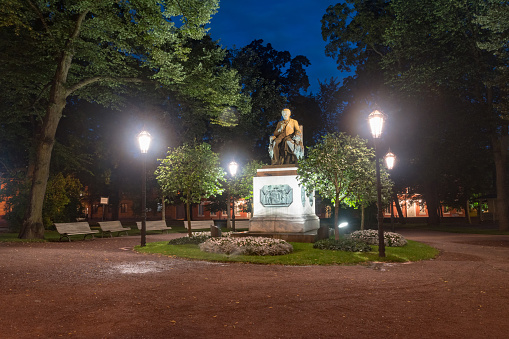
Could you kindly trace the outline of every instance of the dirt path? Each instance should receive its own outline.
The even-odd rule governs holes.
[[[431,232],[405,231],[404,235],[411,239],[426,242],[442,250],[441,256],[435,260],[412,263],[362,266],[336,266],[318,267],[268,266],[241,264],[219,264],[135,253],[130,249],[139,242],[139,237],[125,237],[87,241],[51,243],[0,243],[1,338],[69,337],[82,338],[391,338],[506,338],[509,331],[509,236],[462,235]],[[178,235],[150,235],[146,241],[166,240]]]

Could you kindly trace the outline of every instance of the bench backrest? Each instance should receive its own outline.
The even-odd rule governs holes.
[[[55,226],[58,232],[62,234],[64,233],[83,232],[90,232],[91,230],[89,225],[88,222],[74,222],[72,223],[55,223]]]
[[[156,229],[158,230],[162,228],[166,228],[167,227],[166,222],[165,220],[155,220],[151,221],[146,221],[146,229]],[[141,230],[142,224],[141,220],[135,223],[137,223],[137,228]]]
[[[122,229],[123,227],[120,221],[116,220],[118,221],[104,221],[98,222],[100,226],[103,231],[108,231],[118,229]]]

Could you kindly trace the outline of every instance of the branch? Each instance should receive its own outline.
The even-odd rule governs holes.
[[[87,10],[83,11],[85,12],[80,13],[80,14],[76,23],[74,30],[69,39],[69,42],[72,42],[76,38],[77,38],[80,33],[80,30],[83,22],[85,18],[89,11]]]
[[[373,52],[374,50],[376,54],[377,53],[380,57],[384,57],[384,55],[380,52],[378,51],[374,45],[370,45],[370,46],[373,50]]]
[[[97,77],[93,77],[86,79],[85,79],[68,88],[66,95],[68,96],[72,94],[74,92],[84,87],[97,82],[102,81],[110,81],[130,83],[150,83],[153,81],[148,81],[143,79],[135,78],[119,78],[111,77],[95,76]]]
[[[28,3],[30,7],[32,7],[38,16],[42,23],[47,33],[53,38],[53,37],[44,17],[38,8],[29,0],[27,0]]]

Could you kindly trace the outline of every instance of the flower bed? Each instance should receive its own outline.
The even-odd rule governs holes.
[[[259,237],[243,237],[239,238],[227,237],[222,237],[220,238],[211,238],[207,240],[199,245],[200,249],[205,252],[216,253],[220,253],[229,255],[233,254],[238,255],[249,255],[264,256],[269,255],[271,256],[288,254],[293,252],[293,246],[284,240]]]
[[[350,239],[363,242],[370,245],[378,245],[378,230],[366,230],[362,231],[355,231],[346,236]],[[407,245],[407,240],[400,234],[392,232],[384,232],[384,242],[386,246],[393,247],[399,247]]]
[[[330,239],[325,239],[317,241],[313,244],[313,248],[325,250],[343,251],[350,252],[370,252],[372,247],[364,242],[352,239],[344,239],[336,240],[328,238]]]

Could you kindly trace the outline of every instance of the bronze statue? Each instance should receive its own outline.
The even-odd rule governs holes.
[[[289,109],[285,108],[281,112],[283,120],[279,121],[275,130],[272,136],[270,136],[269,149],[269,154],[271,158],[271,165],[292,164],[296,164],[298,159],[302,158],[304,154],[304,149],[302,141],[302,132],[297,120],[290,118],[291,112]]]

